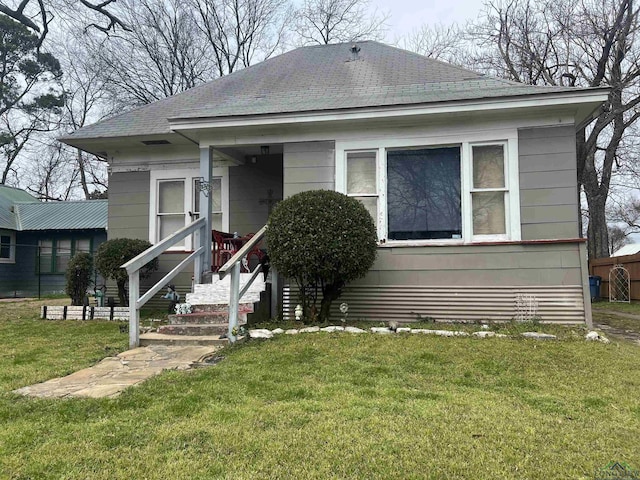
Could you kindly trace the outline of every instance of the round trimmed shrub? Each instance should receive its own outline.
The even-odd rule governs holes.
[[[65,293],[69,295],[74,306],[82,306],[88,290],[92,282],[91,276],[93,268],[93,260],[91,254],[84,252],[78,252],[70,260],[66,272],[66,286]]]
[[[339,297],[345,284],[363,276],[372,266],[376,256],[377,233],[373,219],[361,202],[338,192],[322,190],[316,190],[299,193],[279,203],[270,216],[266,236],[270,261],[280,273],[298,283],[305,321],[312,322],[317,320],[324,321],[328,319],[331,303]],[[321,295],[320,311],[317,308],[317,301]]]
[[[95,260],[96,270],[106,279],[112,279],[116,281],[120,305],[128,306],[128,300],[126,290],[126,284],[128,280],[128,276],[126,270],[120,267],[125,263],[151,247],[152,244],[144,240],[124,238],[119,238],[106,241],[98,247]],[[156,258],[144,266],[140,271],[140,279],[148,278],[152,273],[158,269],[158,259]]]

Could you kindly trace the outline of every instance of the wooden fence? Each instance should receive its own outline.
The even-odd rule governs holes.
[[[605,299],[609,297],[609,272],[614,265],[623,265],[629,271],[630,277],[630,286],[631,300],[640,301],[640,253],[637,254],[615,257],[602,258],[589,261],[589,273],[593,276],[600,276],[602,280],[600,291],[600,297]]]

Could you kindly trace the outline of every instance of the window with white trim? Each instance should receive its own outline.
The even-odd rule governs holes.
[[[15,249],[16,247],[15,232],[7,230],[0,230],[0,263],[15,263]]]
[[[348,152],[346,160],[347,164],[347,182],[346,193],[360,200],[365,206],[374,220],[377,219],[378,207],[377,168],[377,151],[370,152]]]
[[[169,236],[193,221],[199,218],[200,211],[199,198],[200,194],[199,183],[200,176],[198,169],[181,169],[179,170],[154,170],[150,172],[150,203],[149,226],[149,239],[150,243],[156,243]],[[228,167],[214,168],[211,187],[208,197],[211,201],[213,229],[222,230],[228,230]],[[170,249],[180,251],[192,248],[192,239],[188,238]]]
[[[361,201],[371,213],[377,225],[379,237],[382,241],[415,241],[452,243],[503,240],[519,240],[520,236],[518,210],[517,187],[517,149],[508,140],[451,144],[407,146],[394,145],[371,148],[336,148],[343,160],[338,163],[336,181],[338,189]]]

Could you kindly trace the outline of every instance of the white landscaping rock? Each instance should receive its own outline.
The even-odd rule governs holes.
[[[317,326],[313,326],[311,327],[307,327],[299,330],[299,333],[313,333],[321,331],[319,330],[321,329]]]
[[[400,327],[396,329],[396,333],[411,333],[412,329],[408,327]]]
[[[385,334],[390,334],[394,333],[393,330],[390,329],[386,327],[371,327],[371,329],[370,329],[372,333]]]
[[[344,327],[340,326],[329,326],[319,329],[324,332],[328,332],[330,333],[338,331],[344,331],[345,329]]]
[[[268,339],[273,337],[273,333],[270,330],[266,329],[251,329],[253,330],[249,330],[249,334],[250,338],[255,338]]]
[[[277,328],[273,330],[272,329],[271,333],[277,335],[277,334],[281,334],[284,333],[284,330],[280,328]]]
[[[527,338],[529,338],[539,340],[550,340],[557,339],[557,336],[550,334],[535,332],[525,332],[521,334],[521,335]]]
[[[294,335],[299,333],[300,332],[296,329],[289,329],[284,332],[287,335]]]
[[[349,327],[345,327],[345,332],[352,333],[366,333],[366,331],[362,329],[356,327],[348,326]]]
[[[480,338],[496,337],[497,338],[505,338],[508,336],[504,334],[499,334],[492,331],[478,331],[471,334],[473,335]]]
[[[444,330],[432,330],[433,334],[439,336],[441,336],[452,337],[456,335],[456,332]]]
[[[588,341],[598,341],[606,344],[610,343],[610,340],[602,335],[595,331],[591,331],[586,334],[585,339]]]
[[[482,324],[481,327],[484,330],[489,330],[490,327],[488,327],[490,326],[486,324]]]
[[[489,331],[477,331],[472,333],[472,335],[477,337],[484,338],[493,337],[496,335],[495,332]]]

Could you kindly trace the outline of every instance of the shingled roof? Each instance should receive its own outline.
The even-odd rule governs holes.
[[[397,106],[489,98],[542,94],[579,90],[571,87],[549,87],[529,86],[502,79],[491,78],[466,69],[373,41],[364,41],[357,44],[360,49],[356,59],[351,52],[352,43],[302,47],[181,93],[80,129],[60,140],[68,140],[165,134],[170,132],[168,118],[210,118],[351,109],[367,107]]]

